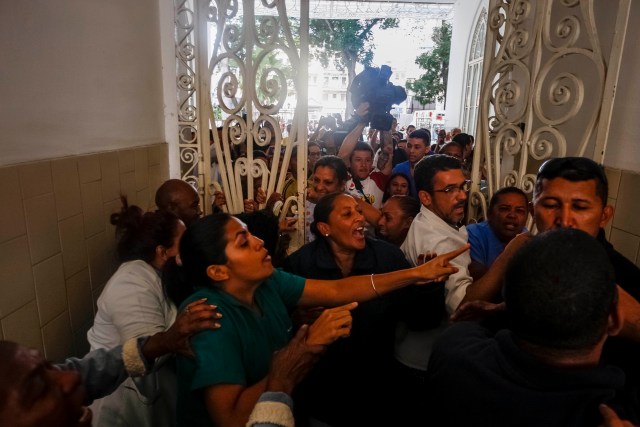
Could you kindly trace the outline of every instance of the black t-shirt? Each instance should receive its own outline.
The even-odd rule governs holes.
[[[634,396],[636,400],[640,400],[640,344],[632,341],[615,336],[608,338],[604,345],[602,357],[606,362],[613,364],[622,368],[627,377],[626,388],[629,395]],[[606,240],[604,230],[600,229],[597,239],[604,245],[614,269],[617,284],[635,299],[640,302],[640,268],[614,249],[614,247]],[[640,417],[640,401],[636,407],[637,412]]]
[[[390,382],[394,359],[393,355],[396,323],[410,314],[409,304],[417,300],[423,287],[437,290],[438,286],[410,286],[362,303],[352,312],[353,326],[349,337],[340,339],[331,344],[294,394],[295,407],[298,415],[302,412],[336,427],[364,425],[373,426],[388,424],[395,411],[389,404]],[[324,237],[320,237],[291,254],[283,263],[282,269],[307,278],[320,279],[339,279],[343,276]],[[385,273],[411,267],[402,251],[397,247],[385,241],[367,238],[365,248],[356,254],[350,276]],[[434,299],[444,309],[443,287]],[[304,417],[298,416],[295,424],[300,427],[304,425]]]
[[[477,322],[460,322],[446,329],[434,345],[427,372],[428,401],[427,414],[433,414],[433,426],[518,427],[579,427],[598,426],[602,420],[598,409],[599,403],[607,402],[624,418],[634,420],[626,410],[627,404],[621,395],[624,382],[624,374],[619,368],[612,366],[602,366],[580,369],[560,369],[541,363],[525,352],[521,350],[510,331],[501,329],[495,336]]]

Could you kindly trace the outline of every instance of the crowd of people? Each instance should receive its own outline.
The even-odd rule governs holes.
[[[357,107],[352,128],[340,135],[324,120],[308,141],[309,183],[305,197],[305,243],[294,252],[287,249],[287,234],[295,224],[272,213],[279,194],[245,202],[244,214],[223,213],[224,195],[216,197],[217,212],[203,217],[196,191],[182,180],[168,180],[156,191],[157,211],[146,212],[122,199],[122,211],[113,215],[121,264],[99,296],[94,324],[87,335],[92,351],[83,358],[52,366],[35,352],[12,342],[0,341],[0,426],[303,426],[317,427],[368,426],[629,426],[640,421],[640,269],[615,250],[605,239],[604,228],[614,214],[608,203],[608,181],[601,166],[584,157],[551,158],[540,167],[531,199],[517,187],[502,188],[490,198],[486,221],[466,225],[473,137],[458,130],[449,138],[442,129],[433,140],[429,129],[366,130],[367,103]],[[530,214],[537,233],[534,237],[525,226]],[[294,166],[286,181],[296,180]]]

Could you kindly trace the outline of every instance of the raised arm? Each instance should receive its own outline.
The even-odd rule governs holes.
[[[375,152],[376,152],[380,144],[380,142],[378,138],[380,131],[376,129],[370,128],[368,134],[368,141],[374,151]]]
[[[354,301],[359,302],[371,299],[412,284],[421,284],[445,280],[450,274],[455,273],[458,269],[450,265],[451,260],[469,249],[469,245],[467,244],[454,251],[438,256],[424,264],[411,268],[388,273],[359,276],[353,276],[336,280],[326,280],[306,279],[304,290],[299,302],[300,306],[333,306]]]
[[[382,140],[382,148],[378,162],[376,166],[382,174],[389,176],[392,172],[392,167],[393,149],[393,141],[391,133],[387,131],[381,132]]]
[[[309,138],[309,142],[316,142],[320,140],[326,131],[323,127],[318,124],[315,131],[312,134]]]
[[[379,220],[382,215],[381,210],[368,203],[360,198],[356,198],[358,205],[362,209],[362,214],[365,218],[368,223],[375,228]]]
[[[355,114],[361,118],[360,122],[347,134],[343,141],[337,154],[345,163],[348,169],[350,166],[350,157],[356,144],[358,141],[360,136],[364,130],[366,123],[361,120],[368,114],[369,102],[363,102],[358,107]]]
[[[529,232],[519,234],[508,244],[503,252],[497,257],[495,261],[482,277],[467,287],[465,296],[460,304],[470,301],[480,300],[494,302],[498,299],[502,288],[502,283],[508,263],[518,249],[523,245],[531,238],[531,234]]]

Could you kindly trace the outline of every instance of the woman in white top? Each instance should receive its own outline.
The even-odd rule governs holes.
[[[160,211],[144,213],[138,206],[129,206],[123,197],[123,207],[120,213],[111,215],[111,223],[116,225],[117,251],[122,264],[107,283],[98,300],[94,323],[87,335],[92,350],[99,348],[110,348],[123,344],[131,338],[153,334],[168,329],[176,317],[176,307],[165,295],[161,281],[161,272],[167,261],[177,255],[179,241],[186,227],[173,213]],[[175,426],[175,372],[172,359],[167,359],[154,375],[134,380],[128,379],[111,395],[94,403],[92,407],[94,415],[94,427],[127,425],[146,426]]]

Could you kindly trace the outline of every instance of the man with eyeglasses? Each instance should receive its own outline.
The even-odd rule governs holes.
[[[316,162],[323,156],[321,145],[316,142],[308,142],[308,166],[309,176],[311,176],[311,171],[313,171]]]
[[[421,206],[420,211],[414,218],[404,242],[401,247],[407,258],[413,265],[418,265],[433,254],[444,253],[454,248],[467,244],[468,236],[463,221],[471,181],[466,179],[459,159],[447,155],[435,154],[418,161],[415,167],[414,178]],[[452,262],[459,271],[449,276],[444,283],[433,284],[427,287],[420,300],[415,302],[423,307],[425,319],[432,319],[428,324],[399,324],[396,333],[395,357],[398,362],[397,385],[398,404],[404,417],[400,425],[425,425],[429,423],[428,411],[423,410],[426,397],[425,376],[432,345],[435,340],[448,325],[446,313],[452,313],[464,298],[468,287],[473,283],[467,270],[471,260],[467,251]]]
[[[459,247],[467,243],[468,238],[466,228],[462,223],[471,182],[464,177],[460,160],[446,155],[431,155],[417,163],[414,176],[419,198],[422,205],[420,212],[415,218],[409,230],[407,237],[401,247],[409,261],[415,265],[420,263],[419,256],[431,253],[445,253],[449,247]],[[470,257],[468,252],[457,258],[455,266],[460,270],[448,278],[445,287],[445,300],[448,312],[453,312],[464,297],[466,288],[472,282],[467,270],[470,261]]]

